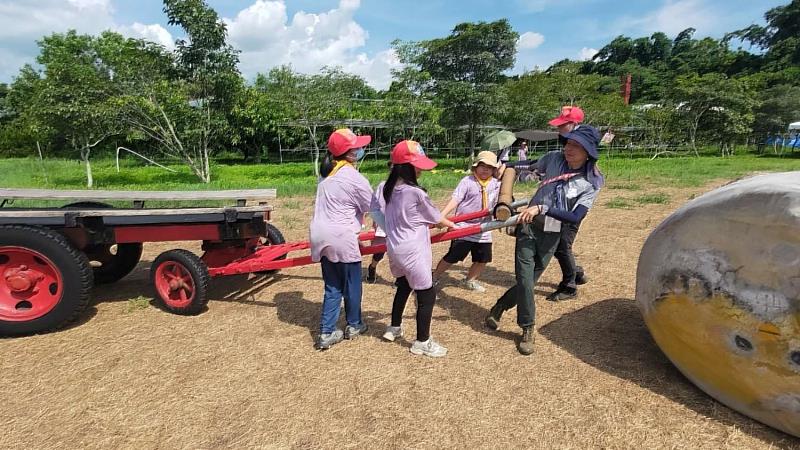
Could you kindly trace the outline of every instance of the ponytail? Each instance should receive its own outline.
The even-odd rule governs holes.
[[[319,173],[322,178],[326,178],[330,174],[333,169],[335,165],[331,157],[330,153],[326,153],[323,159],[319,165]]]
[[[319,168],[320,177],[324,178],[328,177],[335,167],[338,162],[347,158],[348,152],[346,152],[338,156],[334,157],[328,152],[320,163]]]

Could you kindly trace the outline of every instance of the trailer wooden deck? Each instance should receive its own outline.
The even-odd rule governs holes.
[[[265,204],[270,200],[276,198],[276,189],[229,190],[167,191],[78,190],[24,189],[0,189],[0,199],[12,200],[19,199],[27,199],[77,201],[131,201],[137,209],[143,207],[145,201],[194,201],[233,200],[237,206],[244,206],[248,203]]]

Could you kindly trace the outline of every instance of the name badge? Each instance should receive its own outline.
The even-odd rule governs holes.
[[[560,221],[549,216],[546,216],[544,225],[543,230],[546,232],[561,232],[561,221]]]
[[[567,198],[572,199],[576,198],[578,196],[578,192],[577,188],[573,187],[569,187],[567,190],[566,195]]]

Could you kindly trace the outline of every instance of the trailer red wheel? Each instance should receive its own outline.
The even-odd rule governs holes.
[[[0,263],[3,268],[0,280],[0,289],[5,295],[0,296],[0,320],[11,321],[29,321],[43,316],[49,312],[58,304],[63,293],[63,283],[60,271],[51,260],[42,254],[29,248],[6,246],[0,248]]]
[[[151,266],[151,280],[156,293],[156,297],[165,309],[176,314],[188,315],[200,313],[207,305],[207,289],[209,277],[206,265],[199,257],[189,251],[177,249],[165,252],[158,256]]]
[[[88,304],[92,282],[92,274],[85,256],[72,247],[64,236],[50,230],[29,226],[8,225],[0,227],[0,335],[14,335],[35,333],[59,328],[78,316]]]

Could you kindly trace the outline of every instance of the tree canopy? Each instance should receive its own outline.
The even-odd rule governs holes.
[[[239,52],[228,43],[226,25],[205,0],[163,0],[163,9],[168,21],[185,32],[172,51],[146,40],[127,38],[111,31],[87,36],[71,31],[41,37],[36,65],[24,65],[10,84],[0,84],[0,155],[30,155],[37,146],[48,156],[80,158],[86,167],[88,184],[92,183],[90,155],[114,150],[117,145],[130,146],[145,154],[183,161],[202,181],[211,180],[211,157],[221,153],[257,160],[282,148],[308,148],[308,155],[318,155],[328,132],[341,125],[382,130],[374,145],[389,147],[396,139],[413,137],[433,146],[457,146],[473,150],[479,136],[497,126],[512,129],[543,128],[564,104],[581,105],[587,113],[586,122],[609,129],[642,128],[641,139],[652,146],[724,144],[756,132],[783,132],[789,122],[800,120],[800,0],[766,10],[763,24],[732,31],[720,38],[696,37],[694,28],[687,28],[673,37],[659,31],[642,37],[616,36],[589,61],[562,60],[545,69],[509,76],[515,64],[519,35],[507,20],[457,24],[447,36],[416,42],[394,41],[393,46],[404,66],[393,73],[391,87],[379,92],[360,77],[330,66],[314,74],[300,74],[287,65],[256,75],[254,82],[246,82],[237,69]],[[622,102],[620,77],[632,76],[630,106]]]

